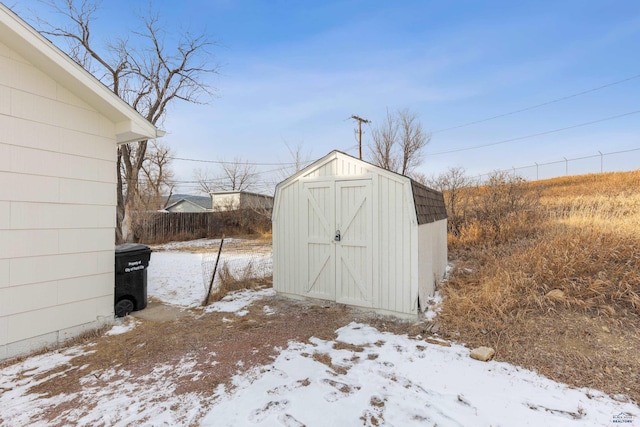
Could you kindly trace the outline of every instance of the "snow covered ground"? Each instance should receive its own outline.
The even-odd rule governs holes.
[[[200,306],[208,289],[208,285],[213,269],[220,242],[218,239],[200,239],[195,241],[170,243],[154,247],[148,271],[148,295],[170,304],[186,307],[195,307]],[[272,265],[271,254],[260,251],[256,253],[245,250],[237,250],[224,246],[218,268],[222,269],[226,263],[232,273],[240,274],[250,262],[256,275],[267,276],[271,275]],[[184,248],[209,249],[209,251],[193,253],[184,251]],[[240,239],[225,239],[226,244],[238,244]],[[218,284],[218,274],[213,285]]]
[[[470,358],[468,349],[457,345],[446,347],[378,331],[367,325],[352,323],[338,330],[338,341],[363,347],[361,352],[334,348],[336,342],[312,339],[310,343],[290,343],[268,370],[237,378],[239,389],[216,404],[201,423],[206,426],[353,426],[357,425],[376,426],[597,426],[616,425],[617,420],[630,420],[629,425],[639,425],[640,410],[636,405],[619,403],[594,390],[575,390],[509,364],[494,362],[479,362]],[[309,356],[315,353],[329,354],[332,364],[345,368],[346,373],[335,372]]]
[[[83,395],[63,395],[55,398],[73,402],[84,410],[84,415],[66,414],[62,424],[123,426],[138,425],[191,425],[200,413],[207,413],[200,421],[203,426],[349,426],[354,425],[425,426],[640,426],[640,408],[620,397],[613,399],[596,390],[573,389],[512,365],[493,361],[485,363],[471,359],[467,348],[453,344],[449,347],[382,332],[364,324],[352,323],[339,329],[335,341],[312,339],[307,343],[290,342],[271,365],[257,368],[235,378],[236,388],[231,392],[219,386],[207,396],[172,396],[172,390],[176,387],[166,375],[167,368],[197,379],[197,368],[186,355],[180,366],[157,366],[151,379],[128,378],[109,381],[107,373],[87,372]],[[53,403],[50,398],[28,393],[31,386],[48,378],[63,374],[69,360],[91,350],[91,346],[78,346],[27,358],[0,370],[0,419],[3,426],[39,425],[33,421]],[[204,292],[200,254],[159,250],[155,248],[148,274],[149,295],[169,303],[187,307],[199,305]],[[257,299],[274,294],[270,288],[256,291],[241,291],[211,305],[208,309],[242,316],[246,306]],[[118,322],[109,333],[131,333],[137,320],[128,318]]]

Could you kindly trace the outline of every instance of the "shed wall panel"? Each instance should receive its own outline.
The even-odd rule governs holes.
[[[432,295],[435,290],[435,286],[434,282],[435,278],[434,265],[434,249],[431,247],[433,228],[436,227],[435,223],[427,223],[419,226],[418,230],[419,240],[419,281],[420,291],[419,295],[420,299],[421,307],[425,308],[428,297]]]
[[[435,249],[432,252],[432,260],[434,268],[434,274],[437,280],[441,280],[445,277],[448,263],[447,228],[447,221],[446,220],[441,220],[434,223],[432,229],[433,229],[432,236],[431,247]]]
[[[379,218],[379,226],[378,237],[380,248],[380,261],[378,265],[380,281],[380,295],[379,306],[386,310],[405,313],[412,312],[411,299],[406,297],[411,293],[412,268],[415,268],[411,246],[413,227],[410,221],[411,207],[407,205],[405,194],[407,190],[407,184],[381,175],[378,180],[379,202],[378,206]]]

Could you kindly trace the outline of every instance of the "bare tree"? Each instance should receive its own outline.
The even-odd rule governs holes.
[[[419,119],[416,114],[407,109],[392,114],[387,111],[387,116],[382,125],[372,130],[373,145],[370,151],[370,160],[375,164],[383,168],[408,176],[412,174],[423,161],[424,149],[431,139],[431,134],[425,132]]]
[[[487,225],[497,239],[504,231],[519,221],[532,223],[539,219],[539,213],[540,195],[539,191],[533,191],[525,185],[526,181],[523,177],[513,175],[506,171],[493,171],[486,181],[475,195],[474,205],[476,218]]]
[[[438,176],[427,181],[429,186],[443,193],[448,216],[447,222],[449,231],[455,235],[459,235],[461,226],[464,224],[468,212],[473,182],[471,178],[467,176],[464,169],[460,167],[453,167]]]
[[[256,181],[257,175],[255,166],[236,156],[234,160],[229,162],[225,161],[220,161],[220,171],[214,175],[208,170],[204,171],[197,168],[194,172],[195,178],[201,187],[201,191],[207,194],[218,191],[252,191],[256,185]]]
[[[195,181],[197,181],[199,186],[200,186],[199,191],[207,195],[215,191],[214,181],[218,178],[214,178],[212,172],[208,169],[202,169],[196,168],[193,172],[193,176]]]
[[[170,167],[171,159],[173,154],[168,146],[158,141],[153,140],[147,148],[146,158],[142,166],[143,177],[139,182],[139,191],[140,197],[146,210],[153,210],[165,208],[173,192],[174,186],[173,180],[174,176],[173,170]]]
[[[237,157],[231,162],[226,162],[222,164],[223,174],[223,180],[220,185],[220,188],[224,191],[247,191],[252,189],[256,181],[256,175],[255,166],[249,164],[248,162]]]
[[[289,154],[289,161],[285,162],[286,164],[278,173],[278,179],[283,180],[298,172],[308,165],[310,162],[311,153],[305,150],[304,143],[299,141],[296,145],[292,145],[285,141],[284,143]]]
[[[66,17],[69,22],[67,26],[55,27],[43,20],[39,20],[44,34],[65,39],[68,43],[67,53],[82,66],[92,73],[154,125],[160,125],[170,105],[175,101],[202,103],[201,98],[213,96],[212,88],[205,83],[205,75],[218,72],[218,66],[212,63],[212,56],[209,50],[214,44],[205,33],[194,35],[187,32],[180,34],[172,48],[165,47],[165,32],[157,14],[150,13],[141,18],[143,31],[130,32],[136,43],[128,39],[116,39],[100,50],[93,42],[91,30],[99,4],[98,0],[42,0],[56,12]],[[117,156],[118,177],[117,186],[117,241],[130,241],[135,239],[131,225],[131,216],[139,197],[139,180],[146,157],[148,140],[119,146]]]
[[[393,171],[397,171],[398,167],[398,161],[393,151],[398,141],[398,125],[396,117],[387,111],[386,119],[381,126],[377,127],[372,130],[373,146],[371,149],[371,162],[385,169]]]

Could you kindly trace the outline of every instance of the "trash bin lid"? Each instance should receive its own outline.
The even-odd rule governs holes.
[[[151,248],[144,244],[128,243],[124,244],[116,245],[115,252],[117,254],[121,254],[133,252],[144,252],[146,251],[151,252]]]

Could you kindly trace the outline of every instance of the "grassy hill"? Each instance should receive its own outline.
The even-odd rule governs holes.
[[[640,402],[640,237],[640,171],[586,175],[530,182],[501,178],[482,187],[465,188],[456,195],[459,204],[455,221],[457,226],[449,235],[450,258],[455,263],[449,281],[440,289],[445,299],[439,321],[446,337],[472,345],[486,345],[496,348],[496,358],[524,366],[571,385],[595,387],[612,394],[624,394]]]

